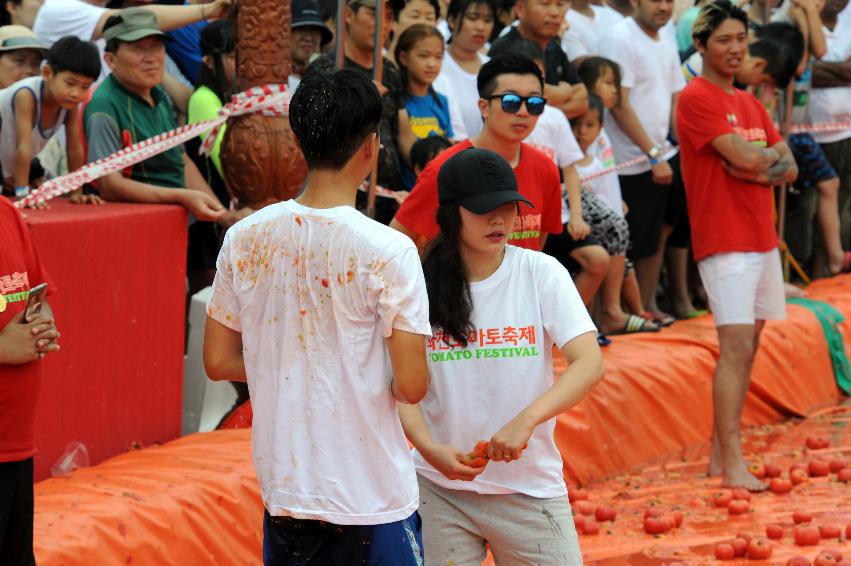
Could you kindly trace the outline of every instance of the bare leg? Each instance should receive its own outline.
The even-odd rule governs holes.
[[[574,278],[574,283],[585,305],[590,306],[598,289],[606,274],[609,264],[609,258],[608,254],[602,246],[594,245],[576,249],[571,253],[571,257],[580,264],[582,270],[579,275]]]
[[[621,292],[624,281],[625,256],[611,256],[608,270],[602,283],[600,295],[601,311],[598,317],[600,330],[605,333],[609,333],[623,329],[627,322],[628,314],[623,311],[621,304]]]
[[[646,309],[656,316],[662,318],[665,313],[661,312],[656,303],[656,291],[659,281],[666,242],[674,227],[663,225],[656,253],[652,256],[640,259],[635,261],[635,270],[641,293],[642,303]]]
[[[722,485],[729,487],[742,487],[752,490],[763,490],[766,486],[749,473],[741,448],[741,417],[745,398],[750,381],[751,370],[764,322],[758,320],[756,325],[727,325],[718,327],[720,353],[713,379],[713,452],[709,468],[709,474],[721,472]]]
[[[644,311],[643,304],[641,298],[639,285],[634,270],[625,276],[622,288],[622,297],[628,311],[633,314],[642,315]]]
[[[817,215],[818,222],[822,232],[828,264],[829,274],[836,274],[842,270],[844,257],[844,251],[841,243],[838,204],[838,196],[840,184],[838,177],[817,184],[819,193]]]
[[[696,310],[691,301],[688,284],[689,248],[682,248],[669,247],[665,250],[669,290],[672,313],[676,318],[683,319]]]

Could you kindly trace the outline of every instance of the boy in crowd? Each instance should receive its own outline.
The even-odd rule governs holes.
[[[86,162],[81,130],[81,114],[80,103],[84,102],[91,86],[101,73],[100,57],[96,45],[73,36],[66,36],[57,41],[48,52],[42,75],[22,79],[0,93],[0,116],[3,126],[0,130],[0,157],[6,189],[13,187],[16,196],[26,196],[29,192],[30,169],[33,158],[64,125],[65,127],[69,168],[74,171]],[[79,188],[71,196],[72,202],[101,202],[97,195],[84,196]]]
[[[718,0],[703,7],[693,27],[694,44],[703,57],[703,71],[682,93],[677,110],[677,123],[692,232],[693,251],[716,323],[720,348],[713,384],[714,424],[709,474],[722,476],[722,485],[760,491],[767,487],[749,472],[741,448],[740,430],[742,410],[761,331],[767,319],[785,319],[785,299],[777,236],[773,221],[772,186],[795,180],[798,171],[789,149],[775,129],[763,106],[754,96],[733,86],[734,77],[741,69],[748,45],[747,15],[727,0]]]
[[[378,134],[383,104],[374,83],[360,71],[344,70],[331,74],[309,74],[298,87],[290,105],[289,121],[309,168],[305,190],[297,199],[268,206],[233,226],[225,236],[208,310],[204,355],[207,374],[214,380],[239,380],[248,382],[254,412],[253,454],[265,508],[263,555],[265,565],[300,563],[306,555],[318,564],[387,564],[414,566],[423,562],[417,482],[412,459],[396,410],[396,403],[418,403],[429,389],[424,340],[431,335],[427,293],[417,250],[408,238],[362,215],[354,207],[358,187],[370,172],[379,145]]]
[[[29,290],[43,283],[48,283],[47,295],[52,294],[56,289],[42,265],[28,229],[19,213],[7,199],[0,197],[0,240],[4,249],[0,255],[0,376],[0,500],[0,564],[11,566],[31,566],[35,564],[33,552],[33,467],[35,415],[42,375],[41,357],[59,350],[58,335],[49,303],[43,300],[40,314],[29,320],[23,318]]]

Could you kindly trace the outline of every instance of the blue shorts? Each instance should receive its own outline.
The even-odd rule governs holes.
[[[417,511],[406,519],[391,523],[375,525],[338,525],[315,520],[294,519],[289,517],[273,517],[266,511],[264,517],[263,561],[265,566],[423,566],[424,561],[421,519]]]
[[[829,161],[822,148],[809,133],[801,133],[789,135],[789,146],[799,168],[799,177],[797,181],[802,188],[810,188],[821,182],[838,177],[837,173]]]

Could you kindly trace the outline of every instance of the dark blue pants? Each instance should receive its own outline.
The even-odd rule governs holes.
[[[406,519],[392,523],[376,525],[339,525],[313,520],[294,519],[287,517],[272,517],[265,511],[264,522],[263,560],[265,566],[423,566],[423,548],[420,515],[416,512]]]

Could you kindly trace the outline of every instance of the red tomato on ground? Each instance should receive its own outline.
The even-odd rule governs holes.
[[[568,489],[568,498],[571,503],[578,501],[590,499],[587,490],[579,488],[575,489]]]
[[[830,461],[830,473],[838,473],[839,471],[847,466],[847,462],[840,458],[835,458]]]
[[[735,556],[738,557],[744,556],[746,554],[749,543],[749,541],[740,537],[736,537],[738,538],[733,539],[730,544],[732,545],[735,551]]]
[[[740,499],[734,499],[727,507],[729,515],[740,515],[748,513],[750,509],[750,505],[749,501],[744,500]]]
[[[793,521],[795,524],[808,523],[812,521],[812,515],[805,511],[798,510],[793,513]]]
[[[747,558],[754,560],[766,560],[771,556],[773,549],[771,545],[764,539],[760,537],[757,537],[751,540],[747,548]]]
[[[829,539],[840,538],[842,530],[840,525],[836,524],[826,524],[824,525],[820,525],[819,528],[820,534],[823,539]]]
[[[822,553],[818,555],[814,561],[813,566],[836,566],[837,561],[832,555]]]
[[[841,482],[851,483],[851,467],[841,468],[837,474],[837,480]]]
[[[594,535],[598,534],[600,529],[598,524],[594,520],[590,519],[586,519],[583,528],[583,534],[588,535]]]
[[[830,463],[824,460],[817,459],[809,462],[808,468],[808,472],[811,477],[825,477],[829,475],[830,471]]]
[[[810,561],[806,556],[798,555],[791,558],[787,561],[786,566],[812,566]]]
[[[774,494],[779,495],[785,494],[790,492],[793,488],[792,481],[788,479],[775,477],[771,479],[769,486],[770,489]]]
[[[751,493],[747,490],[743,488],[736,488],[732,490],[733,500],[740,500],[751,501]]]
[[[649,516],[644,518],[643,526],[645,533],[653,535],[665,533],[668,529],[668,523],[661,517],[655,517]]]
[[[575,512],[580,515],[593,515],[595,510],[595,506],[590,502],[586,500],[579,500],[574,505]]]
[[[673,511],[671,514],[672,519],[673,518],[675,527],[678,528],[682,525],[684,517],[682,513],[679,511]]]
[[[766,535],[769,539],[778,540],[783,537],[783,530],[782,526],[775,524],[771,524],[766,527]]]
[[[595,512],[595,516],[598,521],[602,522],[611,521],[615,521],[617,513],[615,509],[609,506],[602,505],[596,508]]]
[[[732,545],[728,543],[721,543],[716,545],[715,550],[715,555],[716,559],[725,561],[727,560],[731,560],[736,557],[735,551]]]
[[[762,479],[766,477],[766,468],[764,464],[758,463],[753,463],[748,466],[748,471],[758,479]]]
[[[801,468],[798,468],[790,471],[790,479],[793,485],[797,485],[805,483],[809,480],[809,475],[807,471]]]
[[[765,471],[765,477],[770,479],[771,478],[776,478],[781,476],[782,472],[781,468],[774,464],[768,463],[764,465]]]
[[[713,497],[713,502],[716,507],[727,507],[733,499],[732,492],[725,490],[714,493],[716,494]]]
[[[805,526],[800,526],[795,528],[794,535],[795,544],[799,546],[815,546],[820,542],[821,538],[819,530],[816,526],[810,525]]]
[[[837,562],[842,560],[843,556],[842,552],[838,549],[834,547],[829,547],[821,550],[819,554],[828,554],[832,556]]]

